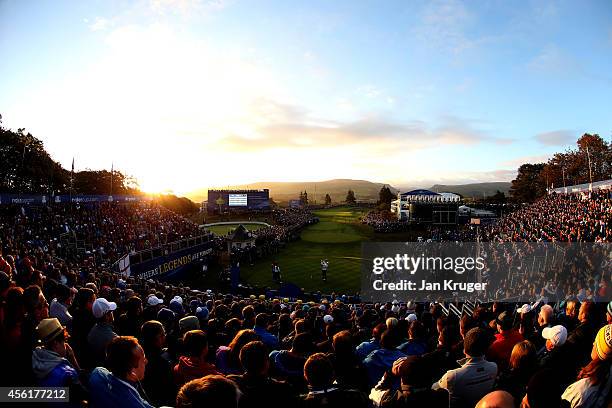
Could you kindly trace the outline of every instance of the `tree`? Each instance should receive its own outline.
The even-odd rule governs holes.
[[[545,183],[542,183],[541,174],[545,166],[544,162],[537,164],[524,164],[519,167],[516,179],[512,181],[510,193],[514,199],[520,202],[532,202],[545,194]]]
[[[384,185],[381,189],[379,193],[379,199],[377,203],[378,205],[381,209],[386,208],[390,208],[391,202],[396,198],[388,186]]]
[[[346,200],[345,200],[347,204],[354,204],[356,203],[356,199],[354,191],[349,189],[347,193]]]
[[[329,194],[326,194],[325,197],[325,205],[327,206],[331,205],[332,201],[332,200]]]

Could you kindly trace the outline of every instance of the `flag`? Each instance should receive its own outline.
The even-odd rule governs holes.
[[[71,172],[74,173],[74,158],[73,156],[72,163]]]

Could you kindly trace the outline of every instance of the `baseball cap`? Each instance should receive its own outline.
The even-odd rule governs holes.
[[[513,318],[511,314],[505,311],[501,313],[497,316],[496,322],[499,326],[500,325],[503,330],[507,330],[511,328],[512,328],[513,322]]]
[[[197,317],[192,315],[184,317],[183,318],[179,320],[179,327],[181,331],[192,330],[196,330],[200,329],[199,321]]]
[[[334,320],[332,316],[330,315],[326,315],[323,317],[323,321],[327,324],[329,324],[333,322]]]
[[[523,304],[517,311],[518,313],[523,314],[530,312],[532,308],[531,307],[529,304]]]
[[[418,320],[416,314],[412,313],[410,314],[408,314],[405,318],[406,321],[411,322]]]
[[[159,299],[156,295],[150,295],[147,299],[147,305],[151,306],[155,306],[159,305],[163,303],[163,300]]]
[[[555,325],[557,326],[543,328],[542,335],[543,338],[551,341],[554,346],[560,346],[564,344],[567,339],[567,331],[565,327],[561,325]]]
[[[116,302],[108,302],[105,298],[101,297],[96,299],[93,304],[92,309],[93,314],[95,318],[102,318],[107,312],[116,310],[117,306]]]

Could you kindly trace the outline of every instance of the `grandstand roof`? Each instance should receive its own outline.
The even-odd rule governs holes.
[[[403,196],[411,195],[416,196],[414,195],[431,196],[436,196],[441,195],[437,193],[429,190],[423,189],[416,189],[411,191],[400,194]]]
[[[229,235],[229,239],[232,241],[251,241],[253,238],[249,231],[241,224]]]

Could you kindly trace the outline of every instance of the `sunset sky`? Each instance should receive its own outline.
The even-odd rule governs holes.
[[[545,160],[553,152],[565,150],[584,132],[598,133],[610,141],[612,129],[612,3],[608,1],[344,1],[187,1],[36,1],[0,0],[0,113],[5,127],[26,129],[44,142],[51,155],[69,169],[74,156],[76,169],[113,167],[135,177],[146,191],[170,190],[183,194],[199,188],[260,181],[307,181],[348,178],[385,182],[398,186],[510,180],[522,162]]]

